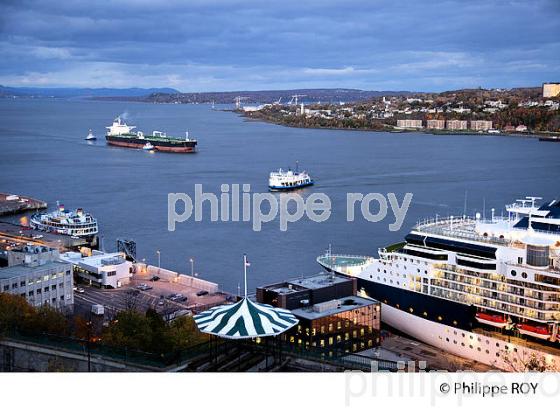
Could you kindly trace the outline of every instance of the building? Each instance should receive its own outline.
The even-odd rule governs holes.
[[[341,297],[355,295],[357,291],[357,279],[337,274],[332,274],[320,273],[315,275],[286,281],[279,283],[258,287],[256,291],[256,295],[258,303],[263,303],[290,310],[312,305],[332,300]]]
[[[357,279],[343,275],[323,272],[312,276],[287,281],[257,288],[257,301],[290,310],[299,320],[299,324],[287,332],[285,336],[286,340],[300,348],[313,348],[324,349],[330,354],[359,351],[379,345],[380,318],[381,314],[380,305],[378,301],[357,296]]]
[[[427,128],[430,129],[444,129],[445,127],[445,120],[440,120],[437,119],[433,120],[427,120]]]
[[[354,296],[348,296],[292,310],[292,314],[299,319],[299,324],[287,333],[287,341],[303,348],[316,347],[326,349],[331,353],[335,351],[347,353],[361,351],[379,345],[380,315],[380,303],[375,300]]]
[[[74,274],[77,281],[102,288],[118,288],[128,283],[132,274],[132,263],[126,260],[124,254],[119,252],[113,253],[106,253],[99,251],[93,251],[92,256],[84,256],[78,252],[69,252],[60,256],[61,260],[72,264]]]
[[[467,121],[461,120],[448,120],[446,123],[446,128],[449,130],[466,130],[467,128]]]
[[[475,131],[487,131],[491,129],[492,129],[492,121],[482,120],[474,120],[472,121],[471,122],[471,129]]]
[[[405,119],[403,120],[397,120],[397,127],[404,128],[423,128],[422,121],[423,120]]]
[[[543,86],[543,98],[555,97],[560,95],[560,83],[544,83]]]
[[[74,302],[73,293],[73,283],[72,267],[70,263],[58,261],[58,251],[41,246],[26,246],[20,249],[9,251],[8,259],[12,262],[11,266],[0,269],[0,291],[25,297],[29,304],[36,306],[49,305],[58,309],[71,310]]]

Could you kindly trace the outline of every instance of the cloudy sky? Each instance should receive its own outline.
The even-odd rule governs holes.
[[[517,1],[495,0],[366,0],[362,1],[298,0],[267,1],[263,0],[146,0],[98,1],[96,5],[90,0],[0,0],[0,84],[9,86],[80,87],[173,87],[183,91],[206,91],[336,87],[360,88],[370,90],[400,90],[439,91],[464,87],[507,87],[540,85],[543,81],[560,81],[560,0],[533,0]]]

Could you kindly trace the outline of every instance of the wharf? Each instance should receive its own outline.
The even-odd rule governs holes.
[[[5,193],[0,193],[0,216],[14,214],[47,208],[47,203],[43,201],[28,197],[13,194]]]

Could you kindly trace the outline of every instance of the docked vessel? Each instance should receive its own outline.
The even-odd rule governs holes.
[[[97,220],[90,214],[83,211],[80,207],[74,211],[65,210],[64,205],[58,205],[56,211],[49,213],[38,213],[33,215],[30,219],[30,226],[35,229],[43,231],[61,234],[78,237],[92,238],[98,234],[98,227]]]
[[[541,198],[529,197],[506,207],[509,216],[483,219],[478,213],[474,219],[464,216],[428,220],[418,223],[402,242],[379,250],[379,257],[335,255],[328,252],[316,260],[326,269],[357,277],[359,292],[382,302],[382,320],[392,327],[421,341],[457,355],[505,370],[521,371],[541,369],[560,371],[560,201],[556,200],[537,206],[535,202]]]
[[[149,142],[147,142],[143,147],[142,149],[146,151],[152,151],[156,148]]]
[[[306,171],[299,172],[296,166],[296,171],[289,170],[285,171],[281,169],[275,172],[270,172],[268,185],[270,190],[279,191],[285,191],[297,189],[315,184],[313,180]]]
[[[88,134],[85,139],[85,140],[90,141],[96,140],[98,138],[94,135],[93,134],[91,129],[90,129]]]
[[[560,142],[560,136],[541,136],[540,138],[539,136],[539,141],[548,142]]]
[[[159,131],[153,131],[152,135],[145,135],[140,131],[133,131],[137,127],[128,125],[118,116],[111,126],[107,127],[106,140],[108,144],[116,146],[141,149],[149,142],[157,151],[183,153],[190,153],[195,152],[198,140],[189,138],[188,133],[186,133],[186,138],[184,139],[168,136],[164,133]]]

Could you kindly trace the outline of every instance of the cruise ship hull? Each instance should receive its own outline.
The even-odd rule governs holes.
[[[490,332],[483,333],[471,331],[476,322],[475,315],[475,308],[449,301],[403,290],[364,279],[358,277],[358,289],[366,295],[382,302],[382,321],[393,328],[420,341],[461,357],[507,371],[526,371],[526,363],[533,357],[544,357],[547,362],[556,371],[560,370],[560,348],[557,355],[544,353],[543,352],[515,342],[507,342],[497,337],[492,337]],[[426,311],[428,319],[423,318]]]

